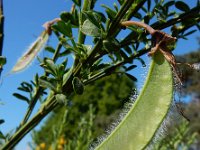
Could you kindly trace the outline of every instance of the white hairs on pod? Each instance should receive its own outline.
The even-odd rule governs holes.
[[[128,102],[125,103],[124,106],[123,110],[120,113],[117,119],[106,129],[105,128],[105,133],[101,136],[96,139],[98,140],[92,143],[91,144],[89,149],[92,150],[93,150],[108,137],[112,132],[119,124],[123,119],[129,111],[134,103],[138,96],[138,94],[136,90],[137,89],[132,89],[132,90],[128,99]]]
[[[43,31],[39,37],[32,43],[28,49],[23,55],[23,56],[19,58],[19,59],[13,68],[12,67],[11,73],[13,73],[21,71],[28,67],[28,66],[33,60],[42,48],[43,48],[47,41],[49,37],[49,34],[45,31],[47,30]]]

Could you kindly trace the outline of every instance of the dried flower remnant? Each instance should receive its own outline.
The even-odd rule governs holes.
[[[51,26],[59,21],[61,21],[61,19],[60,18],[56,18],[50,21],[45,22],[43,25],[43,26],[48,34],[51,35],[52,31]]]
[[[143,28],[151,34],[152,38],[152,44],[153,46],[151,50],[148,54],[149,56],[153,56],[154,55],[156,51],[160,51],[164,56],[167,61],[169,62],[172,67],[173,70],[176,77],[182,85],[182,83],[177,72],[176,65],[176,61],[174,56],[172,52],[171,51],[174,47],[175,44],[177,40],[176,37],[172,37],[172,36],[166,33],[159,30],[156,30],[154,29],[150,26],[142,22],[132,21],[125,21],[120,24],[123,26],[128,26],[135,25]]]

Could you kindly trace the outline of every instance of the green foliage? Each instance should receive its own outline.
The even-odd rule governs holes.
[[[172,125],[168,130],[167,136],[160,141],[155,144],[154,147],[155,150],[160,150],[177,149],[188,150],[195,142],[196,136],[197,138],[197,133],[191,131],[189,126],[190,126],[188,122],[184,120],[179,120],[179,124],[178,122],[175,126],[172,127]]]
[[[7,63],[5,62],[7,62],[5,57],[1,56],[0,57],[0,68],[3,68],[1,67]]]
[[[79,130],[87,130],[87,128],[80,128],[81,118],[87,118],[88,111],[90,110],[90,104],[92,104],[94,110],[93,115],[95,115],[92,126],[90,130],[92,131],[91,136],[88,140],[91,141],[101,135],[104,131],[118,114],[120,109],[122,109],[124,103],[128,101],[129,94],[134,85],[132,81],[124,75],[117,74],[105,78],[91,84],[85,87],[85,92],[81,96],[77,95],[72,96],[68,101],[71,107],[68,107],[67,124],[63,130],[62,135],[66,141],[67,140],[74,141],[74,143],[79,142],[74,138],[80,133]],[[52,128],[54,129],[59,127],[62,123],[62,119],[65,113],[66,107],[62,108],[59,108],[55,110],[53,114],[49,117],[39,131],[34,131],[32,136],[34,144],[39,146],[42,143],[46,143],[46,145],[51,145],[53,140],[53,132]],[[84,140],[80,143],[83,144],[89,142]],[[84,121],[87,125],[88,120]]]
[[[126,95],[129,91],[124,84],[126,82],[119,82],[118,77],[112,77],[110,81],[96,82],[100,79],[113,74],[122,75],[126,75],[134,81],[137,79],[133,76],[126,72],[135,68],[134,64],[134,60],[139,60],[144,66],[145,63],[141,56],[150,51],[150,46],[154,46],[147,34],[144,30],[138,29],[138,27],[128,27],[129,31],[124,34],[123,30],[122,22],[132,18],[148,24],[152,22],[151,27],[159,31],[168,27],[171,28],[172,35],[178,39],[185,38],[195,31],[188,31],[192,26],[196,26],[199,30],[199,4],[190,9],[185,2],[179,1],[174,2],[170,1],[166,2],[162,0],[155,0],[155,4],[148,0],[120,0],[118,4],[113,4],[113,8],[103,4],[106,12],[99,12],[95,10],[96,0],[71,0],[74,4],[72,8],[71,12],[64,12],[60,14],[61,19],[57,18],[44,24],[45,30],[36,41],[19,60],[12,70],[14,72],[24,69],[33,59],[46,42],[51,32],[56,36],[59,42],[56,48],[48,47],[45,49],[52,54],[52,58],[44,58],[39,60],[44,71],[43,75],[35,75],[35,80],[28,84],[23,84],[18,88],[22,91],[28,93],[29,97],[25,96],[20,93],[13,94],[18,98],[28,103],[27,112],[13,136],[8,140],[2,148],[2,150],[13,149],[16,144],[44,118],[58,106],[63,106],[63,101],[67,108],[69,121],[68,126],[63,131],[65,136],[68,135],[67,139],[72,139],[76,141],[73,145],[82,146],[83,143],[77,143],[84,137],[83,134],[76,136],[78,131],[82,132],[87,129],[88,137],[94,138],[102,132],[102,129],[96,130],[110,122],[110,119],[115,112],[123,106]],[[90,103],[92,103],[95,111],[96,120],[93,121],[95,126],[94,133],[91,137],[90,126],[85,128],[84,121],[79,120],[84,113],[88,112]],[[162,101],[162,106],[158,105],[158,108],[152,107],[159,110],[163,107],[162,115],[159,116],[158,123],[154,124],[152,120],[146,119],[146,126],[150,121],[154,130],[149,135],[148,139],[145,144],[147,144],[165,115],[170,99],[162,93],[163,97],[167,101]],[[156,79],[152,79],[158,84],[146,86],[153,88],[149,91],[153,96],[155,87],[165,88]],[[49,136],[50,125],[54,123],[49,123],[49,127],[39,132],[49,134],[44,137],[37,139],[46,143],[45,138]],[[34,109],[39,99],[41,104],[37,113],[32,115]],[[87,36],[92,36],[93,45],[88,45],[85,40]],[[166,59],[173,56],[166,48],[163,52]],[[73,64],[67,63],[68,58],[72,56],[74,59]],[[63,114],[59,117],[56,117],[56,122],[63,121]],[[148,101],[136,102],[147,107]],[[141,109],[137,109],[139,114],[147,110],[140,106]],[[166,67],[160,70],[160,74],[164,76]],[[172,11],[176,6],[181,12]],[[113,83],[117,83],[121,86],[114,87]],[[75,28],[78,28],[78,38],[75,37],[77,33]],[[78,125],[84,128],[77,131]],[[160,42],[160,36],[156,42]],[[50,137],[51,141],[56,138]],[[88,85],[83,92],[83,88]],[[99,90],[100,94],[95,93]],[[146,47],[140,50],[138,50],[142,47]],[[102,121],[99,124],[97,120]],[[123,34],[123,38],[119,36]],[[35,143],[39,144],[39,140]],[[160,47],[164,46],[161,43]],[[48,95],[43,95],[48,92]],[[141,127],[144,125],[140,123]]]

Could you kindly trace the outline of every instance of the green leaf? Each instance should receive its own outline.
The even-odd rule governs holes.
[[[76,9],[75,12],[73,14],[69,12],[62,12],[60,15],[61,20],[65,22],[66,23],[70,22],[73,26],[73,27],[77,27],[79,23],[78,20],[78,16],[76,16],[77,14],[76,13]]]
[[[95,19],[97,18],[95,13],[92,11],[84,11],[82,12],[83,14],[86,18],[86,19],[90,20],[91,24],[92,23],[99,28],[101,28],[100,22],[101,23],[99,18],[99,20]]]
[[[183,35],[186,36],[187,36],[192,34],[198,30],[193,29],[195,30],[193,30],[188,32]]]
[[[135,59],[139,60],[143,67],[146,67],[145,61],[141,58],[139,58],[139,57]]]
[[[6,64],[6,62],[7,62],[5,57],[1,56],[0,57],[0,67]]]
[[[5,121],[2,119],[0,119],[0,125],[4,123]]]
[[[178,8],[180,10],[185,12],[190,11],[190,7],[185,3],[182,1],[177,1],[175,4],[176,8]]]
[[[134,82],[138,81],[137,80],[137,78],[128,73],[125,73],[129,79],[130,79]]]
[[[84,88],[84,86],[82,82],[78,77],[74,77],[72,81],[73,88],[75,93],[79,95],[83,94]]]
[[[89,20],[87,20],[89,19],[85,20],[81,28],[81,31],[85,34],[91,36],[97,37],[101,36],[101,30]]]
[[[56,88],[54,84],[51,84],[53,83],[46,80],[40,78],[39,81],[39,85],[44,88],[48,88],[54,91],[56,91]]]
[[[72,14],[68,12],[62,12],[60,15],[61,20],[65,21],[63,22],[67,22],[71,21],[72,17]]]
[[[52,59],[47,58],[43,60],[45,61],[44,62],[46,66],[45,65],[45,70],[47,70],[47,69],[51,71],[48,73],[50,73],[55,76],[56,76],[56,73],[57,67],[53,61]]]
[[[142,15],[138,12],[136,12],[133,16],[138,19],[142,20]]]
[[[102,4],[101,6],[105,8],[106,8],[106,12],[108,16],[109,19],[112,20],[114,19],[117,13],[118,12],[116,12],[110,8],[106,5]]]
[[[156,53],[153,58],[146,81],[140,94],[124,118],[108,137],[95,149],[98,150],[121,150],[119,149],[128,150],[140,150],[145,148],[151,141],[166,115],[171,104],[173,93],[173,82],[171,68],[167,61],[165,60],[163,55],[159,53]]]
[[[64,50],[63,52],[59,53],[59,57],[63,57],[68,55],[72,52],[68,49]]]
[[[76,5],[80,7],[81,5],[81,0],[72,0]]]
[[[13,97],[14,96],[20,100],[27,102],[29,105],[30,100],[26,97],[22,95],[17,93],[13,93]]]
[[[129,71],[137,67],[136,65],[133,65],[129,66],[129,67],[125,69],[125,71]]]
[[[151,4],[151,0],[149,0],[147,1],[148,7],[148,12],[150,12]]]
[[[107,38],[109,39],[103,40],[103,46],[106,51],[110,53],[114,52],[115,51],[119,51],[120,49],[120,44],[116,39],[112,38]]]
[[[66,36],[71,38],[72,36],[72,30],[71,25],[68,21],[68,23],[63,22],[65,21],[60,21],[58,22],[57,23],[57,24],[52,26],[53,29],[61,33]]]
[[[6,139],[6,138],[2,132],[0,130],[0,139]]]
[[[172,0],[167,2],[164,4],[164,7],[168,7],[167,8],[175,4],[175,2],[176,1]]]
[[[50,46],[46,46],[45,49],[47,51],[54,54],[55,53],[55,49],[54,48]]]
[[[124,46],[126,47],[123,47],[126,52],[130,55],[132,54],[132,51],[130,47],[128,46]]]

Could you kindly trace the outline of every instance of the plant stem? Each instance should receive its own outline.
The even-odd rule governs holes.
[[[133,4],[135,0],[129,0],[125,1],[123,5],[122,5],[120,10],[117,14],[115,18],[112,22],[108,31],[108,35],[106,36],[113,36],[117,30],[118,28],[119,30],[119,24],[121,20],[132,5]]]
[[[160,30],[161,30],[170,26],[178,23],[179,22],[183,22],[187,20],[188,19],[195,18],[193,17],[198,16],[200,10],[199,7],[196,7],[192,9],[188,12],[181,14],[179,17],[171,19],[164,23],[160,23],[159,21],[156,22],[151,25],[150,26],[155,29]],[[137,32],[133,31],[123,39],[120,44],[123,45],[130,45],[128,44],[133,42],[132,41],[136,39],[138,36]],[[129,37],[131,37],[131,41],[130,42]]]
[[[124,26],[129,26],[134,25],[144,28],[146,30],[152,35],[155,33],[155,30],[150,26],[142,22],[132,21],[125,21],[120,24]]]
[[[34,109],[37,102],[42,93],[43,93],[44,89],[41,87],[37,87],[39,88],[35,88],[35,93],[31,101],[31,103],[30,103],[26,113],[24,117],[24,118],[20,124],[20,127],[22,127],[28,120],[32,113],[33,109]],[[59,41],[59,43],[54,54],[53,58],[52,58],[54,62],[56,62],[58,58],[59,53],[62,47],[62,45]],[[45,76],[48,76],[47,72],[46,74],[45,72]]]
[[[2,55],[3,47],[3,43],[4,35],[3,31],[4,27],[4,21],[3,8],[3,0],[0,0],[0,57]]]
[[[84,21],[85,21],[82,14],[83,11],[87,11],[89,8],[90,10],[91,0],[84,0],[82,10],[80,11],[79,18],[79,26],[81,27]],[[83,44],[85,41],[85,37],[86,37],[84,33],[83,34],[79,28],[78,38],[78,42],[79,44]]]
[[[31,115],[34,108],[37,102],[37,101],[41,95],[42,91],[43,93],[43,88],[39,87],[38,89],[37,87],[34,95],[31,101],[31,103],[30,103],[26,113],[21,123],[20,124],[19,128],[21,128],[28,120]]]
[[[126,60],[119,62],[116,64],[107,68],[104,70],[93,76],[89,79],[85,81],[84,82],[85,86],[86,85],[99,79],[109,75],[111,74],[111,72],[115,71],[118,67],[122,66],[130,61],[131,61],[136,58],[141,56],[147,53],[151,50],[150,48],[146,49],[145,48],[140,50],[139,49],[138,53],[131,56],[126,59]]]
[[[4,27],[4,22],[3,7],[3,0],[0,0],[0,56],[2,56],[3,46],[4,32],[3,33]],[[2,71],[3,70],[1,66],[0,67],[0,76]]]
[[[42,119],[58,105],[57,101],[53,98],[55,97],[51,97],[49,100],[49,101],[48,105],[44,106],[42,110],[37,113],[32,119],[19,129],[4,146],[3,146],[1,150],[9,150],[13,149],[16,144],[29,132],[37,125],[39,124]]]

